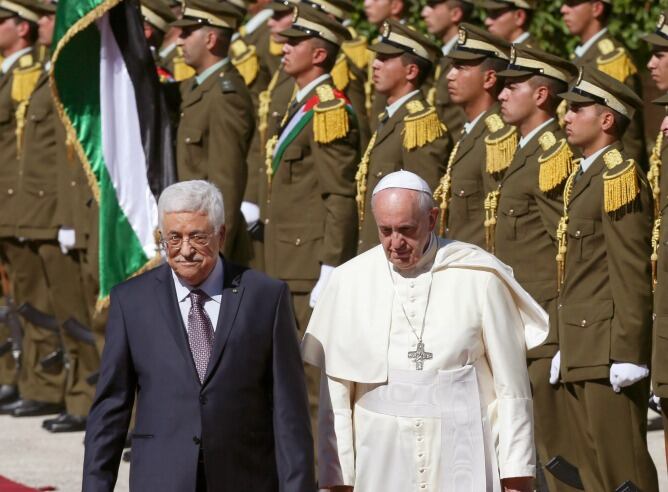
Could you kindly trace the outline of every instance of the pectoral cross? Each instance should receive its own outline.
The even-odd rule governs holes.
[[[424,351],[424,344],[422,341],[418,341],[416,350],[408,352],[408,358],[413,359],[416,365],[416,370],[423,370],[423,366],[424,360],[428,360],[433,358],[433,353]]]

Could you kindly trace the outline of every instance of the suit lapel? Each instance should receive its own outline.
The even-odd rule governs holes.
[[[208,381],[218,365],[226,344],[234,325],[242,297],[243,297],[244,287],[239,285],[241,278],[242,270],[223,259],[224,272],[223,281],[223,289],[220,310],[214,338],[214,343],[207,367],[207,372],[203,384],[204,386]]]
[[[167,265],[163,265],[160,273],[156,275],[157,286],[156,291],[156,297],[160,305],[160,311],[162,314],[169,331],[186,363],[192,370],[191,375],[199,383],[199,379],[188,341],[186,328],[183,323],[175,288],[171,268]]]

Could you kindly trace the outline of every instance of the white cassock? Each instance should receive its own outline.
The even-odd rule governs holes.
[[[513,278],[511,269],[476,246],[432,237],[427,252],[410,275],[400,275],[387,259],[381,245],[336,268],[315,308],[302,344],[304,360],[322,369],[319,426],[319,486],[354,485],[356,492],[470,492],[500,491],[500,477],[535,476],[532,402],[525,356],[526,349],[542,343],[548,334],[547,315]],[[432,355],[423,362],[423,370],[416,370],[415,354],[421,332],[424,350]]]

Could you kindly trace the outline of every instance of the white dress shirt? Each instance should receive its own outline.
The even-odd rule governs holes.
[[[0,67],[3,74],[6,73],[16,60],[17,60],[22,56],[27,53],[33,48],[28,47],[17,51],[14,53],[6,57],[3,61]]]
[[[524,148],[531,140],[538,133],[545,127],[549,124],[554,121],[554,118],[551,118],[546,121],[535,128],[526,135],[520,138],[519,143],[520,148]]]
[[[295,98],[297,102],[301,103],[304,98],[316,87],[326,80],[332,77],[327,73],[318,77],[309,83],[297,92]]]
[[[395,112],[407,101],[420,91],[418,90],[414,90],[404,95],[388,106],[387,106],[385,111],[388,118],[392,117]]]
[[[204,302],[204,308],[211,321],[215,333],[219,316],[221,304],[223,285],[223,266],[222,261],[219,256],[212,272],[202,284],[196,287],[190,286],[178,277],[172,269],[172,272],[179,308],[184,325],[187,330],[188,324],[188,315],[191,308],[190,291],[197,289],[201,290],[209,297]]]
[[[601,30],[593,36],[586,42],[582,45],[575,46],[574,52],[576,57],[580,58],[588,51],[590,47],[602,37],[608,31],[607,27]]]
[[[585,173],[590,166],[601,154],[607,150],[610,146],[609,145],[600,149],[588,157],[583,159],[581,162],[581,173]]]

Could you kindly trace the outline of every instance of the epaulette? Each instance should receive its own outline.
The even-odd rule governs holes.
[[[250,86],[257,77],[260,67],[259,58],[256,51],[256,47],[252,45],[248,45],[243,39],[238,38],[230,45],[231,62],[238,70],[245,82],[246,86]]]
[[[344,91],[348,85],[350,81],[350,72],[347,59],[345,53],[341,53],[337,58],[336,62],[334,66],[330,72],[334,86],[339,90]]]
[[[547,131],[538,138],[543,152],[538,158],[539,166],[539,189],[544,193],[548,193],[556,190],[563,184],[573,171],[573,154],[564,137],[558,141],[551,131]]]
[[[625,161],[622,155],[616,148],[605,153],[603,157],[607,170],[603,175],[604,193],[604,209],[606,213],[613,213],[618,211],[624,207],[630,206],[636,199],[640,191],[635,161],[632,158]]]
[[[364,69],[367,65],[368,61],[368,49],[367,51],[368,42],[366,38],[350,32],[353,36],[352,40],[342,43],[341,49],[360,69]],[[354,31],[354,30],[351,26],[347,29]]]
[[[329,143],[335,140],[346,136],[349,131],[349,119],[347,105],[345,97],[341,92],[337,91],[329,84],[323,84],[316,88],[318,103],[314,106],[313,125],[314,140],[319,143]]]
[[[196,75],[196,73],[194,69],[185,63],[181,46],[176,48],[177,51],[173,59],[173,73],[174,79],[178,82],[188,79]]]
[[[607,74],[619,81],[624,82],[629,77],[636,74],[638,71],[636,66],[627,51],[622,47],[615,48],[613,42],[607,38],[598,42],[598,47],[602,54],[596,60],[598,70]]]
[[[230,78],[225,76],[225,72],[220,73],[221,82],[220,80],[221,85],[221,89],[224,94],[237,92],[237,88],[234,81]]]
[[[510,125],[506,125],[498,114],[490,114],[484,121],[490,134],[485,138],[486,150],[486,171],[490,174],[496,174],[501,172],[508,168],[512,160],[518,144],[517,128]]]
[[[280,43],[275,41],[270,36],[269,41],[269,53],[274,56],[282,56],[283,52],[283,43]]]
[[[29,54],[19,58],[19,68],[15,68],[12,72],[12,78],[11,97],[16,102],[22,102],[27,100],[32,93],[42,72],[42,67],[40,63],[34,61],[33,56]]]
[[[447,127],[441,121],[438,116],[434,107],[429,105],[427,107],[422,101],[416,100],[407,102],[406,106],[408,113],[403,120],[404,124],[403,135],[403,145],[405,149],[410,150],[421,147],[436,140],[447,132]]]

